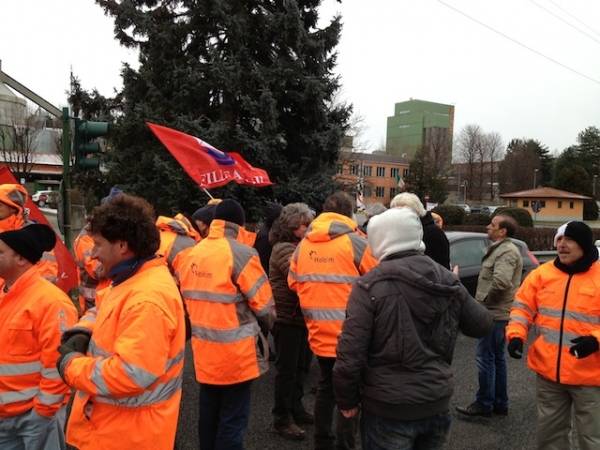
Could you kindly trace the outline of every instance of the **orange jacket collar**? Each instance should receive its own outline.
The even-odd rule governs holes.
[[[342,235],[357,231],[357,224],[349,217],[337,213],[327,212],[319,215],[311,224],[306,234],[307,239],[312,242],[322,242],[332,240]]]
[[[224,237],[233,239],[241,243],[253,247],[256,237],[256,233],[247,230],[243,227],[231,222],[225,221],[220,219],[212,220],[207,238],[210,239],[224,238]]]

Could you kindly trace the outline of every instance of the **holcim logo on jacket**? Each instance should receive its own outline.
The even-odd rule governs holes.
[[[309,253],[309,257],[313,262],[318,263],[324,264],[335,263],[335,258],[330,256],[326,257],[320,257],[317,255],[317,251],[313,250],[312,249]]]

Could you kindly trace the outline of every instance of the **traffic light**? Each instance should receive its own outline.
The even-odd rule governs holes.
[[[75,164],[82,169],[95,169],[99,168],[100,162],[99,158],[91,157],[90,156],[101,152],[101,148],[99,143],[93,140],[107,135],[109,131],[109,122],[101,122],[89,121],[75,118],[75,124],[73,142],[73,152],[75,155]]]

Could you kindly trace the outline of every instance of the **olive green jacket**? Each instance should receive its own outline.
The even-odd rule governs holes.
[[[509,320],[510,309],[516,292],[520,284],[523,264],[519,249],[509,238],[494,242],[488,249],[482,260],[482,267],[479,275],[476,295],[476,299],[491,311],[496,321],[503,320]]]

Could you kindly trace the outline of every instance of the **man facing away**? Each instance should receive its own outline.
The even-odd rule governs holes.
[[[185,340],[185,329],[183,305],[176,283],[163,261],[155,256],[160,240],[152,206],[144,199],[120,193],[110,201],[94,209],[89,225],[89,232],[94,242],[92,257],[98,260],[111,285],[99,293],[100,301],[83,316],[78,324],[63,335],[63,343],[59,349],[62,356],[56,365],[64,381],[76,391],[67,428],[67,442],[80,450],[103,450],[142,449],[171,450],[174,444],[180,404]]]
[[[482,416],[489,417],[494,413],[500,415],[508,415],[507,372],[505,353],[505,330],[508,322],[510,310],[515,294],[520,284],[523,264],[519,250],[510,239],[517,231],[517,224],[513,217],[498,215],[493,217],[487,228],[488,237],[492,242],[483,258],[475,298],[492,312],[494,319],[494,328],[489,334],[479,340],[476,357],[479,374],[479,388],[474,402],[465,407],[456,407],[458,412],[468,416]]]
[[[528,350],[528,365],[537,375],[537,440],[539,450],[563,450],[571,448],[569,436],[574,424],[579,450],[596,450],[600,448],[600,354],[599,350],[600,332],[600,264],[591,229],[583,222],[573,221],[559,227],[554,240],[559,257],[542,265],[530,273],[517,293],[506,332],[509,354],[514,358],[521,358],[530,327],[535,325],[537,336]]]
[[[334,449],[355,449],[356,418],[346,418],[338,414],[335,438],[331,431],[335,407],[332,377],[333,366],[336,360],[336,350],[338,339],[346,314],[346,307],[352,283],[361,275],[366,273],[377,264],[367,246],[367,241],[357,228],[357,224],[351,219],[354,205],[352,198],[343,192],[336,192],[327,198],[323,206],[323,212],[311,223],[305,236],[298,245],[292,257],[288,278],[289,287],[298,294],[300,305],[308,330],[310,348],[317,357],[320,369],[320,374],[314,408],[315,429],[314,442],[315,450]]]
[[[342,333],[337,347],[337,358],[334,369],[334,384],[338,406],[346,416],[356,416],[361,406],[361,437],[363,450],[415,449],[429,450],[442,449],[450,426],[449,401],[453,392],[452,355],[459,330],[470,337],[479,337],[488,333],[492,326],[492,315],[473,299],[452,273],[423,254],[422,227],[418,215],[408,207],[391,208],[370,221],[368,238],[373,254],[380,261],[377,266],[353,285]]]
[[[182,257],[177,273],[180,287],[190,318],[196,379],[200,384],[199,413],[199,441],[201,450],[242,450],[244,436],[250,413],[251,382],[268,370],[268,345],[260,331],[262,327],[270,329],[275,321],[275,311],[271,288],[256,251],[250,247],[249,236],[244,228],[245,214],[240,204],[233,199],[225,199],[217,205],[208,235]]]
[[[77,321],[77,310],[64,292],[42,277],[35,266],[44,252],[53,248],[56,240],[55,232],[46,225],[34,224],[19,229],[0,233],[0,276],[6,281],[0,296],[0,449],[47,450],[64,449],[64,418],[66,401],[68,397],[68,388],[62,381],[56,369],[56,362],[59,357],[57,348],[60,343],[61,333]]]

